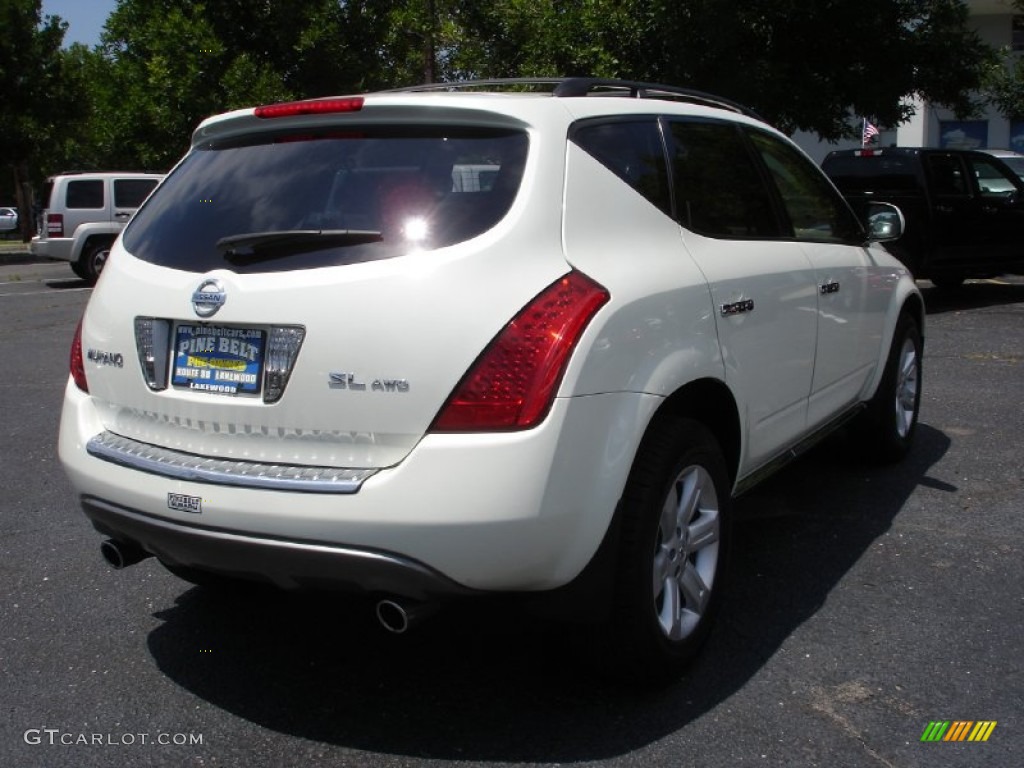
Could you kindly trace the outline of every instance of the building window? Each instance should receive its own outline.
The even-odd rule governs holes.
[[[940,148],[961,149],[976,149],[988,147],[988,121],[982,120],[972,121],[939,121],[939,144]]]
[[[1020,120],[1015,120],[1010,122],[1010,135],[1009,148],[1016,152],[1024,154],[1024,121]]]

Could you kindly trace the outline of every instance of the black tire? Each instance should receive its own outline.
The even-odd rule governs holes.
[[[903,458],[909,450],[916,432],[921,394],[923,341],[918,323],[909,312],[904,312],[898,320],[881,382],[867,409],[854,424],[855,434],[865,459],[879,463],[893,463]]]
[[[71,268],[75,275],[84,280],[89,280],[90,278],[84,260],[78,260],[70,263]]]
[[[706,638],[721,599],[731,536],[731,491],[725,463],[715,438],[701,423],[689,418],[673,417],[655,421],[642,443],[623,496],[621,541],[611,622],[612,652],[609,657],[615,672],[629,680],[642,683],[671,682],[681,673]]]
[[[104,267],[112,246],[112,243],[102,243],[98,244],[87,244],[81,259],[85,273],[85,278],[94,284],[97,281]]]

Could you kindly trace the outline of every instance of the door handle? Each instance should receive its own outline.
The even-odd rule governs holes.
[[[840,284],[834,280],[830,280],[820,285],[820,293],[823,295],[831,294],[839,292],[840,288]]]
[[[753,311],[754,307],[754,303],[752,299],[746,299],[735,302],[722,304],[720,310],[722,316],[726,317],[748,312]]]

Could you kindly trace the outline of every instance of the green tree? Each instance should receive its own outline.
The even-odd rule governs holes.
[[[95,57],[79,52],[72,58],[80,71],[91,73],[89,140],[65,145],[83,154],[80,164],[165,169],[182,153],[196,124],[207,115],[242,105],[475,77],[590,75],[665,82],[721,94],[749,105],[784,130],[805,129],[832,140],[857,130],[856,116],[865,115],[894,126],[909,115],[903,99],[912,93],[966,115],[975,109],[971,97],[991,67],[993,53],[968,26],[967,6],[960,0],[746,0],[268,0],[119,0]]]
[[[1024,58],[1010,46],[1001,49],[997,58],[991,63],[985,83],[985,93],[990,104],[996,107],[1007,119],[1016,120],[1024,118]],[[1012,8],[1024,15],[1024,0],[1014,0]]]
[[[259,3],[241,0],[205,3],[200,0],[121,0],[107,22],[98,55],[101,60],[92,90],[91,151],[90,164],[124,168],[167,169],[187,148],[192,131],[205,116],[236,107],[377,88],[390,82],[383,75],[378,50],[386,33],[388,3],[327,0],[275,0]]]
[[[967,115],[977,107],[968,95],[981,84],[993,52],[968,25],[968,8],[959,0],[832,0],[810,3],[799,0],[572,0],[568,2],[496,0],[490,28],[481,35],[497,56],[484,56],[481,69],[508,74],[574,74],[585,73],[670,83],[712,92],[746,103],[784,130],[809,129],[830,140],[850,133],[852,116],[869,115],[886,124],[895,124],[909,116],[902,98],[913,93]]]
[[[40,160],[54,154],[73,129],[73,124],[82,116],[82,102],[76,96],[77,83],[74,78],[74,70],[62,54],[61,46],[67,25],[54,15],[42,18],[40,0],[0,0],[0,136],[4,137],[0,150],[0,163],[10,184],[4,183],[0,188],[12,190],[17,199],[23,238],[27,240],[32,228],[32,192],[33,170],[39,167]]]
[[[713,92],[749,105],[784,130],[805,129],[832,140],[857,130],[855,116],[868,115],[885,124],[896,124],[910,116],[903,98],[914,93],[966,116],[978,107],[970,95],[981,84],[995,54],[968,25],[968,7],[960,0],[824,0],[814,3],[792,0],[498,0],[485,3],[453,0],[410,0],[393,5],[391,33],[384,48],[392,58],[391,69],[401,81],[414,82],[417,74],[443,81],[466,77],[590,75],[665,82]],[[429,64],[416,64],[416,57],[434,51]]]

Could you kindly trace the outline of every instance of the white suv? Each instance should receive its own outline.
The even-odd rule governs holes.
[[[899,459],[913,437],[919,402],[924,310],[913,280],[873,239],[898,236],[903,220],[895,208],[880,206],[869,225],[860,223],[821,172],[788,139],[737,105],[693,91],[621,81],[568,80],[447,85],[244,109],[203,121],[187,154],[126,228],[76,334],[61,427],[60,456],[90,520],[107,537],[102,552],[118,568],[151,555],[188,580],[260,579],[285,587],[328,586],[369,592],[386,627],[401,632],[431,604],[490,593],[546,593],[600,621],[622,667],[645,676],[673,675],[704,638],[720,595],[730,536],[730,500],[830,431],[849,422],[874,457]]]
[[[39,234],[31,239],[30,251],[37,256],[68,261],[76,275],[94,283],[103,268],[114,241],[135,211],[163,178],[160,174],[143,173],[91,172],[59,175],[48,179],[44,193],[47,207],[43,210]]]

